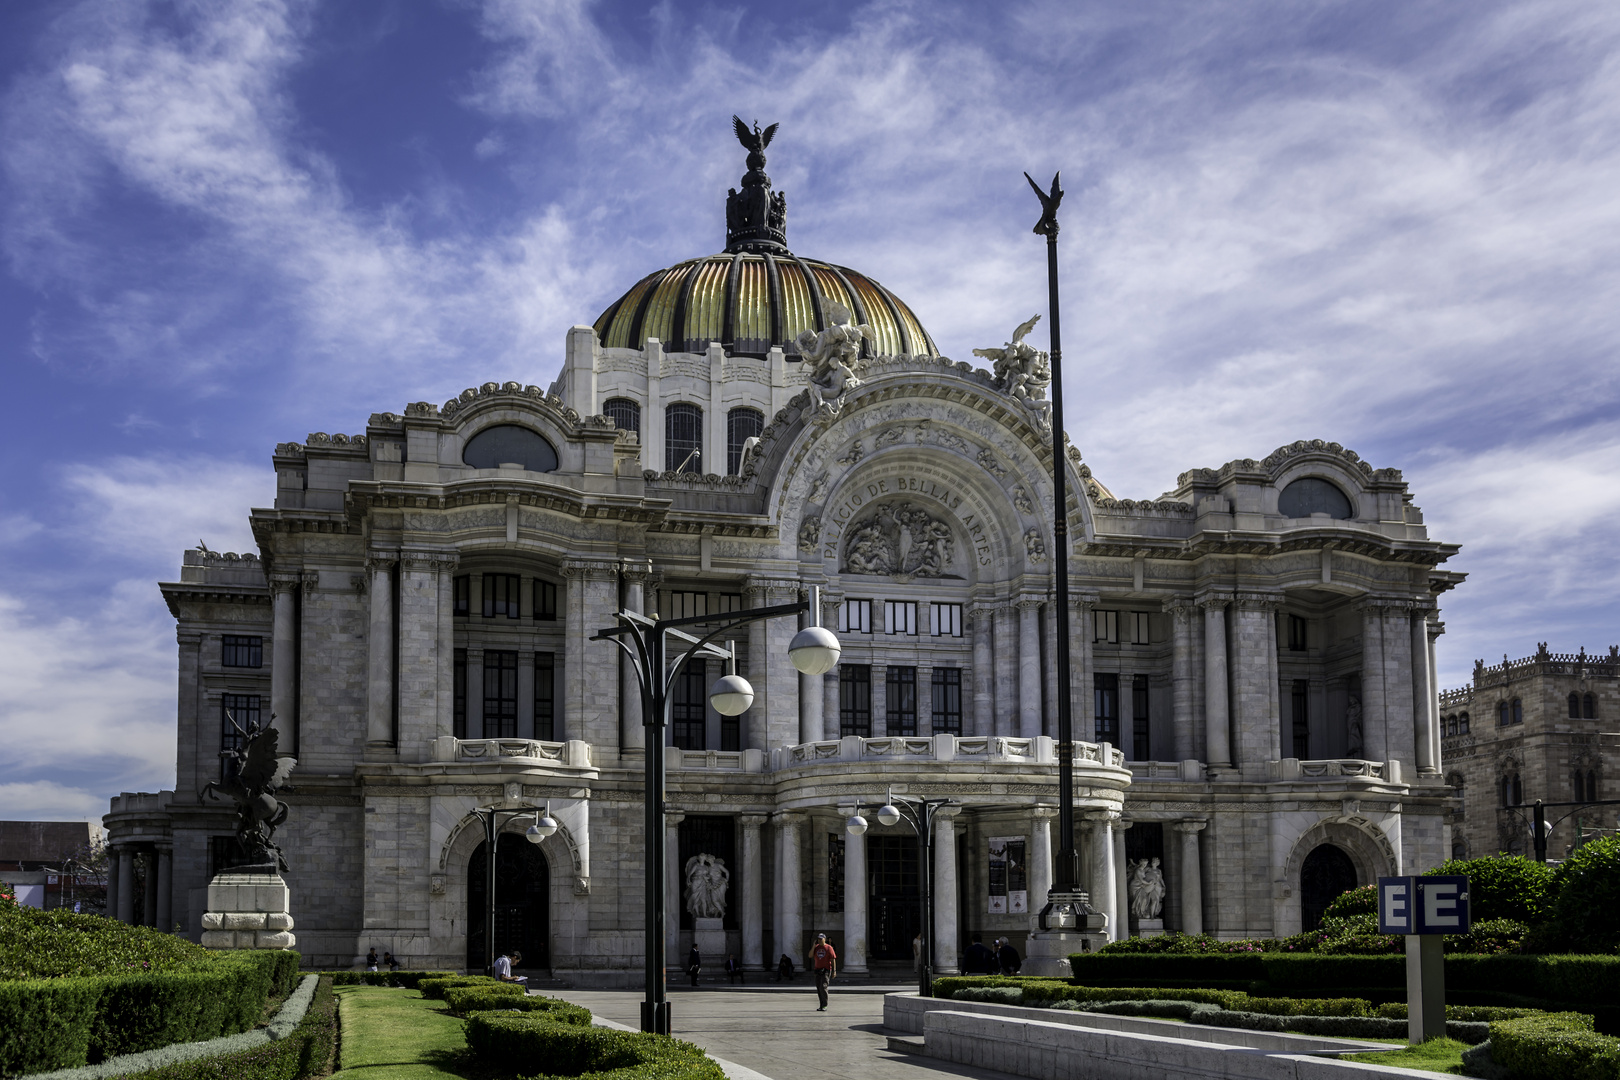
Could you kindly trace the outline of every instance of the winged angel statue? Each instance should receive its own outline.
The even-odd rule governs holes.
[[[1034,412],[1041,430],[1050,431],[1050,403],[1046,399],[1046,392],[1052,380],[1052,371],[1048,354],[1034,349],[1022,341],[1040,320],[1037,314],[1018,326],[1013,333],[1011,341],[1001,348],[974,349],[972,354],[993,361],[993,372],[998,386]]]
[[[229,722],[242,737],[240,745],[228,751],[229,763],[223,780],[209,782],[197,795],[200,804],[205,795],[223,793],[237,805],[236,835],[251,863],[275,863],[281,871],[287,868],[282,850],[272,841],[275,829],[287,819],[289,806],[274,796],[284,786],[297,761],[292,757],[277,754],[279,733],[274,727],[262,727],[252,720],[245,731],[228,715]]]
[[[813,403],[818,418],[829,420],[839,415],[848,392],[863,384],[857,373],[863,365],[860,355],[861,339],[874,339],[868,324],[851,325],[853,314],[839,302],[824,299],[824,310],[829,326],[821,332],[806,330],[797,335],[796,344],[803,361],[810,365]]]

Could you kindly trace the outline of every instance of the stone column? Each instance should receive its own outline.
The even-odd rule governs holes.
[[[810,675],[799,673],[800,727],[799,742],[813,742],[823,738],[823,728],[826,709],[824,698],[826,675]]]
[[[1384,761],[1388,758],[1387,725],[1383,663],[1384,659],[1382,605],[1374,601],[1365,601],[1359,605],[1363,618],[1362,638],[1361,709],[1362,736],[1360,758],[1373,761]],[[1353,730],[1349,735],[1352,751],[1356,742]]]
[[[1174,599],[1163,604],[1172,621],[1173,758],[1180,762],[1196,757],[1197,751],[1194,742],[1194,713],[1193,706],[1196,677],[1193,666],[1192,640],[1194,607],[1188,600]]]
[[[819,738],[823,740],[835,740],[841,738],[841,721],[838,673],[836,668],[822,678],[823,719]],[[836,628],[841,599],[837,595],[824,592],[822,596],[822,626]]]
[[[120,901],[120,872],[119,847],[109,846],[107,850],[107,893],[105,910],[107,917],[117,920]]]
[[[988,604],[972,604],[965,613],[972,621],[972,713],[965,735],[993,735],[995,728],[994,714],[996,709],[992,637],[992,623],[995,608]]]
[[[455,651],[454,600],[455,572],[459,565],[459,556],[454,553],[441,553],[437,559],[439,593],[437,606],[438,622],[437,629],[438,687],[435,738],[453,734],[454,722],[454,665]],[[528,719],[532,729],[532,710]]]
[[[132,924],[134,920],[134,879],[133,850],[129,845],[119,845],[116,850],[119,886],[118,891],[116,917],[118,921],[127,924]]]
[[[1056,653],[1057,641],[1057,610],[1056,605],[1049,596],[1041,611],[1043,640],[1042,661],[1042,679],[1045,702],[1040,733],[1055,737],[1058,696]],[[1078,725],[1079,716],[1071,712],[1071,720]],[[1071,650],[1071,681],[1073,677],[1072,667],[1074,663]]]
[[[1416,762],[1416,719],[1414,711],[1413,679],[1418,659],[1412,648],[1415,638],[1411,624],[1411,605],[1405,602],[1390,603],[1384,610],[1382,624],[1384,691],[1386,723],[1386,758],[1405,761],[1410,769]]]
[[[1202,908],[1201,867],[1198,833],[1207,826],[1204,820],[1184,820],[1172,823],[1172,827],[1180,836],[1179,882],[1182,932],[1191,935],[1201,934],[1203,930]]]
[[[484,700],[483,661],[484,649],[469,646],[466,655],[466,739],[481,739],[485,737],[483,726],[483,704]]]
[[[172,881],[173,851],[172,846],[159,846],[156,850],[157,858],[155,920],[153,924],[160,932],[171,933],[175,924],[172,901]]]
[[[666,907],[665,936],[666,948],[666,968],[679,971],[685,967],[685,959],[679,948],[682,917],[682,869],[679,856],[679,824],[684,820],[685,812],[670,810],[665,813],[666,847],[665,901]]]
[[[1267,762],[1281,759],[1280,721],[1273,717],[1276,694],[1275,664],[1276,642],[1274,611],[1278,608],[1275,599],[1265,594],[1240,594],[1233,609],[1230,650],[1232,725],[1237,744],[1235,749],[1236,761],[1247,777],[1254,778],[1264,773]]]
[[[1131,827],[1131,820],[1123,818],[1114,823],[1113,836],[1113,869],[1116,894],[1115,899],[1115,907],[1120,921],[1118,938],[1129,937],[1129,899],[1125,831]]]
[[[1203,600],[1205,627],[1205,667],[1206,763],[1212,767],[1230,767],[1232,762],[1230,738],[1229,696],[1225,612],[1229,601],[1223,598]]]
[[[1120,939],[1115,876],[1112,825],[1115,815],[1110,812],[1089,814],[1085,819],[1088,829],[1087,841],[1090,885],[1088,892],[1095,907],[1107,916],[1108,923],[1106,931],[1109,941]]]
[[[805,958],[805,947],[801,905],[802,893],[802,872],[800,838],[800,827],[806,816],[801,813],[780,813],[777,818],[781,839],[780,882],[777,895],[781,927],[779,949],[795,959],[795,966],[802,966]]]
[[[272,596],[272,659],[270,708],[273,718],[272,724],[280,733],[280,744],[284,752],[294,745],[293,731],[297,692],[296,679],[296,645],[295,591],[299,585],[298,577],[272,577],[269,583]]]
[[[439,733],[441,697],[452,692],[450,684],[440,684],[441,612],[441,575],[453,571],[457,561],[436,551],[401,552],[399,568],[398,609],[396,622],[398,666],[395,673],[398,722],[398,752],[402,760],[420,762],[430,759],[433,738]]]
[[[1045,905],[1053,882],[1053,853],[1051,833],[1051,823],[1058,813],[1057,807],[1037,806],[1032,810],[1032,825],[1031,848],[1028,857],[1029,911],[1032,916]]]
[[[845,846],[843,898],[843,948],[841,969],[853,974],[867,974],[867,969],[868,900],[866,836],[846,833],[844,834]]]
[[[955,820],[960,808],[950,807],[937,811],[934,820],[932,889],[934,898],[933,943],[934,972],[936,976],[958,973],[959,943],[958,939],[956,831]]]
[[[1019,678],[1018,635],[1015,629],[1017,622],[1015,610],[1011,604],[999,604],[994,614],[994,727],[985,733],[1001,736],[1014,736],[1018,733],[1020,709],[1018,696]]]
[[[1095,715],[1091,615],[1095,599],[1076,598],[1071,609],[1071,655],[1070,672],[1071,716],[1076,741],[1095,741]],[[1053,738],[1057,734],[1054,725]]]
[[[1017,603],[1019,622],[1019,652],[1018,661],[1019,691],[1018,734],[1025,738],[1034,738],[1042,734],[1042,680],[1039,619],[1041,603],[1037,597],[1023,597]]]
[[[1442,739],[1435,647],[1436,640],[1444,631],[1444,623],[1431,617],[1427,621],[1427,637],[1426,649],[1429,693],[1428,707],[1430,716],[1431,756],[1435,769],[1439,772],[1443,766]],[[1451,848],[1449,839],[1441,850],[1449,854]]]
[[[155,849],[148,849],[143,855],[143,863],[146,871],[143,884],[143,905],[141,925],[151,928],[157,928],[158,869]]]
[[[748,677],[757,697],[745,716],[744,747],[763,750],[798,742],[800,733],[800,710],[796,696],[799,686],[798,674],[788,660],[787,649],[796,630],[794,622],[785,618],[749,623]],[[799,599],[799,583],[793,579],[748,578],[745,596],[750,607],[793,603]]]
[[[568,559],[559,566],[567,584],[567,614],[561,714],[558,718],[556,741],[583,740],[597,746],[611,746],[618,740],[618,679],[601,675],[604,671],[613,672],[619,650],[610,643],[588,641],[597,630],[616,625],[618,562],[605,560]]]
[[[620,678],[624,696],[621,707],[622,724],[620,734],[620,752],[638,756],[645,751],[646,739],[640,681],[631,658],[620,653]],[[651,576],[649,564],[639,562],[626,564],[623,572],[625,609],[636,614],[646,614],[646,587]],[[612,650],[619,652],[617,645]],[[757,826],[755,840],[757,845]]]
[[[369,615],[368,650],[367,749],[383,753],[392,752],[394,745],[393,713],[395,689],[395,658],[392,571],[396,561],[391,557],[374,556],[367,559]]]
[[[1428,628],[1428,610],[1416,610],[1410,618],[1410,641],[1412,684],[1412,706],[1415,723],[1415,758],[1419,773],[1434,774],[1438,767],[1438,755],[1434,753],[1437,740],[1434,736],[1438,723],[1438,717],[1432,706],[1433,694],[1429,661],[1430,643]]]
[[[761,827],[768,818],[761,814],[746,814],[741,817],[742,837],[741,894],[742,962],[747,970],[764,970],[763,939],[763,912]]]

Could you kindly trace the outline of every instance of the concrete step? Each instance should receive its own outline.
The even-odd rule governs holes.
[[[920,1036],[892,1034],[886,1034],[887,1048],[890,1052],[920,1055],[926,1054],[924,1039]]]

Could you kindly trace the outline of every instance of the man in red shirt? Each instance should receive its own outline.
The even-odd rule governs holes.
[[[828,987],[835,974],[837,955],[824,933],[818,935],[817,941],[810,952],[809,957],[814,974],[819,1003],[818,1011],[825,1011],[828,1006]]]

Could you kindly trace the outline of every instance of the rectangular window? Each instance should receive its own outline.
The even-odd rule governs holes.
[[[886,734],[893,736],[915,736],[917,732],[917,669],[912,666],[888,666],[886,677]]]
[[[1096,674],[1094,678],[1095,731],[1094,740],[1098,742],[1106,741],[1118,747],[1119,729],[1119,676],[1115,674]]]
[[[1118,611],[1094,610],[1092,613],[1093,643],[1107,643],[1114,644],[1118,642]]]
[[[840,633],[871,633],[871,613],[872,601],[863,599],[857,600],[845,600],[840,604],[838,629]]]
[[[671,710],[673,743],[680,748],[690,750],[706,750],[706,704],[708,680],[707,660],[695,659],[686,664],[674,686]]]
[[[485,573],[483,577],[482,613],[484,618],[493,618],[504,617],[511,619],[519,619],[520,576],[514,575]]]
[[[840,735],[847,736],[871,737],[871,665],[857,664],[840,664],[839,675]]]
[[[1151,643],[1150,632],[1150,614],[1142,612],[1132,612],[1127,614],[1131,632],[1131,643],[1138,645],[1146,645]]]
[[[962,637],[962,605],[958,603],[935,603],[930,605],[930,635],[941,636]]]
[[[538,621],[556,621],[558,592],[556,583],[535,579],[533,603],[534,618]]]
[[[470,575],[460,575],[453,578],[453,615],[457,617],[466,617],[470,615]]]
[[[241,732],[247,731],[251,725],[261,723],[261,699],[259,695],[230,694],[221,695],[221,743],[220,748],[222,752],[242,749],[244,743]]]
[[[886,634],[915,635],[917,631],[917,603],[909,601],[884,601],[884,622]]]
[[[1304,617],[1290,614],[1287,618],[1288,647],[1289,651],[1304,651],[1308,650],[1307,621]]]
[[[1142,761],[1151,760],[1149,678],[1145,675],[1136,675],[1133,679],[1133,736],[1132,759]]]
[[[555,726],[556,705],[555,696],[556,682],[555,653],[535,653],[534,663],[534,738],[543,741],[553,741],[556,735]]]
[[[467,738],[467,649],[455,649],[453,655],[453,735],[459,739]]]
[[[518,655],[516,651],[486,650],[484,654],[483,675],[483,738],[515,738],[517,733],[517,681]],[[491,575],[486,575],[486,582]]]
[[[952,667],[935,667],[932,672],[931,682],[932,698],[932,733],[960,735],[962,730],[962,702],[961,669]]]
[[[1309,681],[1305,679],[1292,680],[1291,707],[1291,719],[1293,743],[1293,757],[1301,759],[1309,759]]]
[[[694,618],[708,615],[707,594],[699,591],[671,591],[666,594],[668,598],[668,613],[662,617],[671,619]]]
[[[721,593],[716,595],[717,605],[716,614],[727,614],[743,610],[742,593]]]
[[[223,635],[222,640],[222,665],[228,667],[262,668],[262,636],[250,636]]]
[[[741,725],[742,715],[737,716],[721,716],[720,722],[721,751],[741,751]]]

